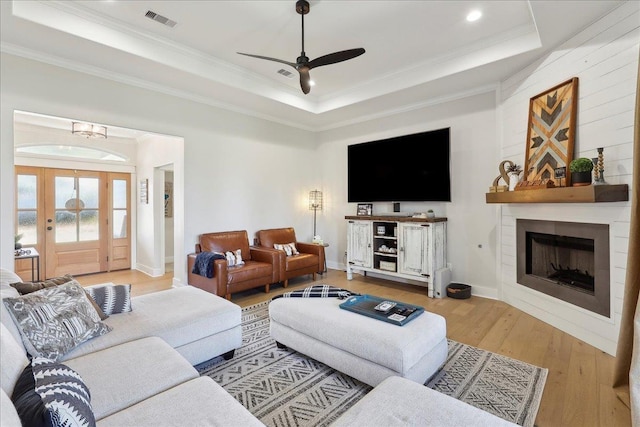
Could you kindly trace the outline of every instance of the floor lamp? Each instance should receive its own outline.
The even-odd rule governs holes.
[[[314,190],[309,192],[309,209],[314,211],[314,219],[313,236],[315,239],[316,233],[316,216],[318,210],[322,210],[323,206],[323,196],[321,191],[317,190]]]

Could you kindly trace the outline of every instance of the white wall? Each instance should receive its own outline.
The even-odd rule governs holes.
[[[137,207],[136,222],[137,226],[136,237],[136,268],[152,276],[164,275],[166,232],[164,213],[164,193],[165,171],[161,168],[171,163],[174,173],[173,180],[179,188],[180,183],[184,182],[184,142],[183,138],[154,135],[147,135],[140,138],[137,145],[137,165],[136,188],[139,192],[140,180],[148,180],[148,203],[141,203],[139,193],[136,199]],[[185,216],[184,205],[184,191],[179,191],[174,197],[174,217],[179,218],[177,224],[183,224],[182,220]],[[183,230],[183,226],[179,226],[179,230]]]
[[[590,204],[549,204],[505,205],[494,208],[501,214],[500,265],[504,300],[513,305],[611,354],[615,353],[618,335],[626,270],[630,212],[630,202]],[[501,156],[520,164],[524,163],[528,111],[530,98],[574,76],[579,78],[577,129],[574,157],[597,157],[596,147],[604,147],[605,178],[610,184],[630,183],[632,175],[634,115],[640,39],[640,3],[629,2],[581,32],[535,63],[503,82],[500,112],[503,118],[501,136],[502,141]],[[612,305],[612,319],[606,318],[516,284],[515,222],[517,218],[569,221],[608,224],[610,228]]]
[[[330,246],[327,250],[328,265],[334,268],[344,268],[344,253],[346,249],[346,226],[345,215],[355,215],[356,205],[347,203],[347,146],[352,144],[447,127],[451,127],[451,162],[452,202],[401,203],[401,212],[425,212],[432,207],[437,216],[446,216],[448,220],[448,260],[453,269],[452,280],[472,285],[473,294],[496,298],[498,294],[496,270],[496,238],[497,218],[493,207],[486,205],[484,195],[497,173],[498,157],[495,92],[489,92],[438,105],[321,133],[318,137],[319,143],[318,150],[326,207],[319,216],[318,232]],[[374,203],[374,213],[392,212],[392,203]]]
[[[183,192],[184,219],[176,217],[176,235],[181,236],[176,244],[175,267],[176,281],[186,282],[186,254],[192,251],[198,235],[205,232],[239,229],[247,229],[251,240],[258,229],[270,227],[295,226],[302,239],[310,239],[312,233],[311,214],[306,205],[307,192],[320,184],[315,165],[315,145],[311,133],[116,82],[2,53],[0,62],[0,201],[0,265],[13,270],[13,249],[11,237],[14,231],[13,112],[18,110],[63,117],[71,117],[80,120],[180,137],[184,138],[184,181],[176,184],[174,191],[176,198]]]

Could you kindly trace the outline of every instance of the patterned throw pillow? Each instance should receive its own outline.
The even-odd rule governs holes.
[[[72,282],[80,284],[69,274],[63,276],[51,278],[44,281],[36,282],[18,282],[10,283],[10,286],[14,288],[22,295],[26,295],[43,289],[62,285],[66,283]],[[87,295],[88,300],[93,306],[102,321],[109,317],[95,304],[94,300]]]
[[[287,257],[290,256],[294,255],[298,255],[299,253],[294,242],[290,243],[282,244],[274,244],[275,249],[284,251]]]
[[[78,345],[92,338],[103,335],[111,331],[111,327],[101,322],[97,312],[89,302],[84,290],[76,281],[55,287],[49,288],[18,297],[2,299],[4,304],[20,332],[23,343],[28,353],[35,357],[45,357],[52,360],[57,360]]]
[[[105,314],[109,315],[123,313],[132,311],[131,298],[130,296],[131,284],[127,284],[123,285],[107,285],[91,287],[84,289]]]
[[[28,426],[96,426],[96,421],[90,403],[90,392],[79,374],[65,365],[42,358],[34,358],[31,364],[26,367],[19,378],[13,391],[12,400],[23,425]]]
[[[74,280],[73,276],[69,274],[63,276],[51,278],[43,281],[35,282],[21,282],[11,283],[10,285],[16,289],[17,289],[20,294],[24,295],[41,290],[46,288],[58,286],[69,282]]]
[[[241,249],[238,249],[234,251],[227,251],[224,255],[227,261],[227,265],[230,266],[228,267],[241,265],[245,264],[242,258]]]

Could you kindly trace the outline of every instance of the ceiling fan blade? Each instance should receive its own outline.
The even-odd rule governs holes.
[[[309,67],[303,66],[298,69],[300,76],[300,85],[302,90],[304,94],[308,94],[310,91],[310,80]]]
[[[258,55],[237,52],[238,54],[251,57],[282,63],[290,66],[296,69],[297,65],[298,64],[287,61],[282,60],[275,58]]]
[[[308,68],[310,69],[315,68],[326,65],[337,63],[351,59],[361,55],[365,53],[365,48],[358,48],[336,52],[329,54],[316,58],[308,63]]]

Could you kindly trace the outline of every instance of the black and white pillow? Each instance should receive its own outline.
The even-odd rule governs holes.
[[[101,322],[99,316],[94,308],[90,303],[83,288],[77,282],[73,281],[59,286],[47,288],[17,297],[3,298],[3,302],[20,333],[25,348],[29,354],[35,357],[45,357],[52,360],[58,360],[65,354],[80,344],[95,337],[103,335],[111,331],[111,327]]]
[[[292,243],[280,244],[274,244],[275,249],[284,251],[287,257],[294,255],[298,255],[299,253],[294,242],[290,242]]]
[[[81,377],[77,372],[65,365],[45,358],[34,358],[31,363],[23,371],[15,385],[12,397],[13,403],[24,426],[51,426],[55,427],[70,426],[77,426],[88,427],[97,425],[90,403],[90,392]]]
[[[89,295],[103,311],[107,315],[123,313],[132,311],[131,298],[130,294],[131,284],[126,284],[122,285],[104,285],[85,288]]]
[[[224,255],[227,261],[227,264],[229,267],[243,265],[244,263],[243,259],[242,258],[241,249],[238,249],[234,251],[227,251]]]

